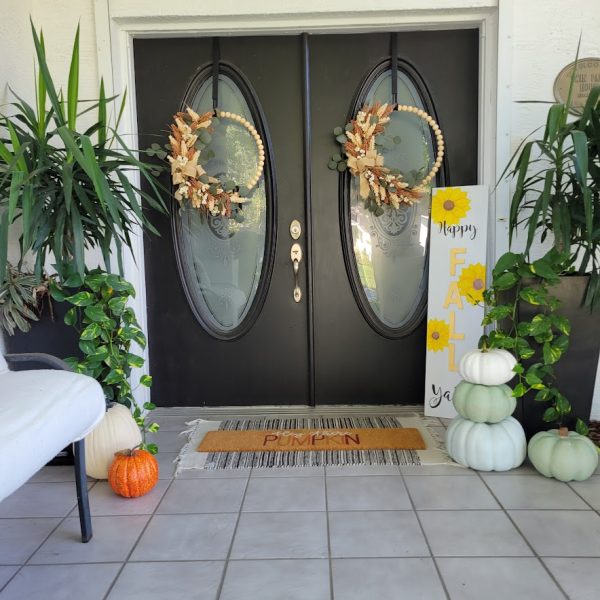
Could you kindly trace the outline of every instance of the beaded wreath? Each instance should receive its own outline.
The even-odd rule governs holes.
[[[442,132],[434,119],[423,110],[413,106],[374,103],[376,104],[363,106],[354,119],[346,125],[345,130],[340,127],[333,130],[344,156],[334,155],[328,164],[330,168],[342,172],[348,169],[352,176],[359,178],[360,196],[365,201],[365,205],[378,215],[383,214],[382,205],[388,205],[398,209],[401,204],[412,204],[420,199],[425,192],[425,188],[433,179],[441,166],[444,153],[444,142]],[[385,126],[389,123],[391,114],[394,110],[401,112],[409,112],[426,122],[435,135],[437,149],[435,162],[426,176],[414,186],[410,186],[399,171],[384,166],[384,157],[378,150],[376,136],[385,132]]]
[[[207,215],[231,217],[232,210],[238,210],[258,184],[262,176],[265,162],[264,144],[257,130],[246,118],[234,113],[218,110],[199,114],[188,107],[185,112],[179,112],[174,115],[174,123],[170,124],[171,133],[169,137],[171,154],[167,157],[171,165],[172,182],[176,189],[174,196],[181,206],[186,202]],[[199,162],[206,146],[211,140],[211,134],[219,123],[219,119],[230,120],[238,123],[246,129],[255,142],[258,154],[257,170],[248,181],[241,185],[232,180],[222,181],[216,177],[208,175]]]

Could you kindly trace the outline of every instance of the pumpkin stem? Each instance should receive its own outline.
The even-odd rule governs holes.
[[[568,435],[568,428],[563,426],[559,428],[559,432],[558,432],[560,437],[567,437]]]
[[[132,456],[136,451],[138,447],[137,445],[136,447],[129,449],[124,449],[114,453],[114,456]]]

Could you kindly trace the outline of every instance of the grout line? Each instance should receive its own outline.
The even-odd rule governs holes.
[[[106,600],[111,593],[116,583],[143,536],[156,513],[157,510],[174,481],[172,477],[164,492],[151,514],[139,515],[131,515],[134,516],[149,516],[145,524],[126,557],[116,575],[113,579],[106,593],[103,598]]]
[[[560,592],[564,595],[567,600],[569,600],[569,597],[537,552],[533,546],[518,526],[512,517],[488,484],[480,472],[476,472],[479,478],[501,508],[502,511],[512,524],[522,538],[544,570],[555,584]],[[566,512],[569,509],[565,509]],[[573,512],[569,510],[568,512]]]
[[[64,517],[15,517],[13,518],[30,519],[49,518],[56,519],[56,518],[60,519],[57,524],[48,534],[23,563],[20,564],[18,570],[5,582],[4,586],[0,586],[0,594],[21,571],[38,551],[54,533],[64,522],[69,516],[73,509],[72,507]],[[88,487],[88,497],[90,492],[96,484],[96,481],[93,481]],[[78,506],[76,497],[74,507]],[[71,483],[75,484],[75,480]]]
[[[327,542],[328,554],[329,582],[330,594],[330,599],[334,600],[335,593],[334,595],[333,573],[330,530],[329,511],[327,480],[327,470],[325,467],[323,472],[324,480],[325,505],[326,527]]]
[[[228,552],[225,558],[224,564],[215,600],[219,600],[223,589],[231,555],[239,524],[241,519],[242,511],[249,485],[250,477],[248,477],[246,481],[240,504],[237,518],[235,524],[229,546]]]
[[[450,595],[445,582],[442,576],[437,560],[432,551],[430,543],[423,526],[418,512],[416,509],[411,493],[402,473],[401,469],[399,467],[399,471],[411,505],[413,513],[415,516],[422,534],[425,541],[442,587],[447,599],[450,600]]]

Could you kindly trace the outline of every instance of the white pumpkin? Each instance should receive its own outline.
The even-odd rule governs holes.
[[[511,388],[504,384],[497,386],[487,386],[470,383],[466,381],[461,381],[454,390],[452,401],[459,415],[467,419],[478,422],[493,423],[500,422],[513,413],[516,406],[516,399],[512,394]]]
[[[535,469],[546,477],[553,477],[561,481],[582,481],[588,479],[594,472],[598,465],[598,451],[594,443],[588,438],[564,427],[562,428],[539,432],[532,437],[528,446],[528,455]]]
[[[503,349],[475,350],[466,353],[461,359],[459,365],[459,372],[462,378],[469,383],[492,386],[504,384],[511,380],[515,375],[513,369],[517,362],[514,356],[509,352]]]
[[[130,449],[140,444],[142,440],[141,433],[131,413],[130,409],[123,405],[116,403],[109,407],[104,417],[93,431],[85,438],[86,472],[88,476],[98,479],[107,479],[109,467],[114,459],[114,453],[124,449]]]
[[[525,459],[527,446],[524,432],[522,427],[518,421],[512,417],[508,417],[501,422],[492,424],[472,422],[459,416],[452,421],[446,433],[446,447],[449,454],[454,460],[464,466],[483,471],[506,471],[520,466]]]

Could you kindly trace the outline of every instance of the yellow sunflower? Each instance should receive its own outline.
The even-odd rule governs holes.
[[[463,268],[459,277],[458,286],[460,293],[469,303],[475,305],[483,301],[483,294],[485,287],[486,274],[484,265],[480,263],[475,263]]]
[[[434,222],[440,224],[444,222],[448,225],[457,225],[466,215],[470,209],[470,201],[466,192],[457,187],[439,189],[432,198],[432,218]]]
[[[436,352],[443,350],[448,346],[450,332],[448,323],[442,320],[430,319],[427,325],[427,341],[426,345],[428,350]]]

